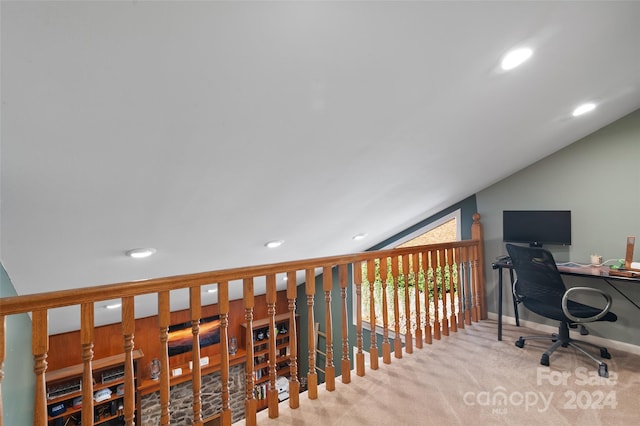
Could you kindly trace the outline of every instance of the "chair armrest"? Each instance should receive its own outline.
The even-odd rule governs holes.
[[[611,307],[612,301],[611,296],[607,293],[599,289],[588,287],[572,287],[565,292],[562,299],[562,309],[564,314],[572,321],[576,323],[585,323],[597,321],[606,315],[609,311]],[[595,293],[599,294],[603,296],[607,302],[606,306],[602,310],[602,311],[594,316],[582,318],[583,317],[575,317],[569,312],[567,304],[569,300],[569,294],[577,291],[582,291]]]
[[[517,289],[519,282],[517,277],[512,286],[512,294],[516,302],[519,303],[523,302],[524,298],[517,293]]]

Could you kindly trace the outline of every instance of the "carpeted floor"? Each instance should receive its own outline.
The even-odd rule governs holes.
[[[505,325],[503,341],[497,341],[495,321],[486,320],[468,327],[399,359],[392,358],[390,366],[381,363],[378,371],[367,370],[364,378],[352,374],[352,383],[344,384],[337,377],[335,392],[328,392],[320,384],[318,400],[309,400],[306,393],[300,394],[300,409],[290,410],[286,401],[280,404],[278,419],[268,419],[268,409],[257,414],[259,425],[493,425],[631,425],[640,422],[640,356],[610,349],[612,359],[607,361],[610,377],[605,379],[598,376],[596,365],[573,349],[564,347],[551,356],[551,367],[544,367],[539,364],[540,357],[548,345],[546,341],[530,341],[522,350],[513,343],[519,335],[534,335],[542,333],[521,327]]]

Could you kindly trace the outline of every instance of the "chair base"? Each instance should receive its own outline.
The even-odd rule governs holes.
[[[610,359],[611,355],[605,347],[601,347],[588,342],[580,341],[570,338],[569,333],[569,323],[562,321],[559,326],[559,332],[548,336],[520,336],[515,345],[520,348],[523,348],[526,340],[552,340],[553,343],[543,354],[540,361],[541,365],[550,366],[549,356],[558,348],[571,346],[598,364],[598,372],[599,376],[607,378],[609,376],[607,364],[584,349],[578,343],[590,345],[599,349],[601,358]]]

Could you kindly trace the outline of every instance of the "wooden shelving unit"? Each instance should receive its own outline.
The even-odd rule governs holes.
[[[61,425],[70,426],[81,424],[82,402],[73,401],[82,396],[82,387],[83,365],[79,364],[46,373],[46,384],[48,397],[47,402],[48,411],[57,406],[64,406],[63,412],[56,415],[48,414],[48,426],[55,426]],[[124,395],[117,392],[118,386],[124,384],[124,367],[125,357],[123,353],[113,356],[92,361],[94,394],[108,388],[111,392],[109,397],[98,402],[94,402],[94,425],[105,425],[122,424],[118,422],[123,412],[119,409],[123,402]],[[133,350],[134,370],[138,371],[137,360],[143,357],[142,350]],[[112,379],[103,380],[103,376],[113,375]],[[139,418],[138,413],[135,418]]]
[[[254,373],[254,394],[258,404],[257,409],[260,410],[267,408],[267,393],[269,378],[269,339],[268,334],[269,318],[266,318],[257,320],[252,323],[253,345],[254,353],[253,357]],[[289,312],[275,316],[275,322],[277,333],[275,337],[276,345],[276,373],[278,377],[283,377],[290,378],[291,373],[290,366],[291,341],[293,328],[291,326]],[[297,324],[298,320],[296,315],[296,324],[295,331],[299,329]],[[242,326],[246,331],[246,323]]]

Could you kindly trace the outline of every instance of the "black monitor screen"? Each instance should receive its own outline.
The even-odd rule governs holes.
[[[571,245],[571,211],[551,211],[547,210],[529,211],[505,211],[503,213],[503,241],[507,242],[528,243],[532,246],[541,246],[544,244],[567,245]]]

